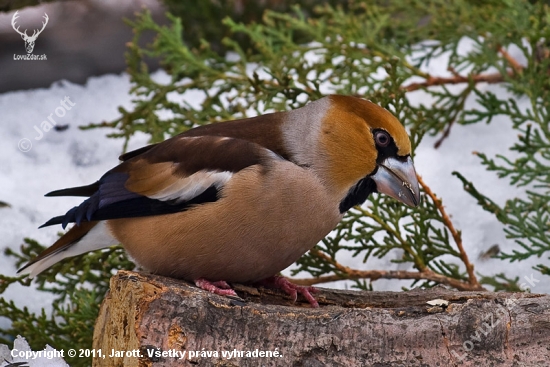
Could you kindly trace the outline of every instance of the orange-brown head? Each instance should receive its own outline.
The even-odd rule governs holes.
[[[419,190],[414,167],[410,158],[411,144],[405,129],[395,116],[383,108],[369,101],[354,97],[332,95],[312,103],[301,109],[290,112],[283,128],[283,134],[292,154],[292,159],[299,164],[310,167],[315,170],[331,191],[337,196],[344,197],[348,202],[343,206],[345,210],[367,198],[364,191],[378,191],[389,195],[409,205],[416,206],[419,201]],[[358,197],[349,199],[349,195]]]

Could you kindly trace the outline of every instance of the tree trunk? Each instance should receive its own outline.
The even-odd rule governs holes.
[[[316,295],[321,307],[313,310],[302,298],[295,304],[277,291],[233,285],[242,300],[218,296],[199,289],[186,282],[163,277],[120,270],[111,280],[110,292],[103,302],[94,333],[94,350],[103,354],[94,358],[93,366],[344,366],[546,366],[550,360],[550,296],[524,293],[461,292],[438,288],[405,292],[362,292],[323,289]],[[439,301],[426,303],[436,299],[448,300],[448,306]]]

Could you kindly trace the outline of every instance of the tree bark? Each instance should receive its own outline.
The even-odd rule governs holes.
[[[321,307],[313,310],[302,298],[296,304],[275,290],[233,285],[242,300],[218,296],[199,289],[184,281],[121,270],[111,281],[110,291],[103,302],[94,332],[94,349],[103,354],[94,358],[93,366],[344,366],[546,366],[550,358],[550,295],[523,293],[459,292],[439,287],[428,290],[414,290],[407,292],[364,292],[323,289],[316,295]],[[436,305],[425,303],[436,299],[448,300],[448,306],[436,301]]]

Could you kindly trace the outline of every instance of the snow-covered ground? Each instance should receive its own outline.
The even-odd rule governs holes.
[[[0,366],[16,366],[20,363],[25,362],[24,367],[68,367],[67,363],[64,360],[61,351],[58,351],[48,345],[42,351],[32,351],[28,343],[25,338],[18,336],[14,341],[12,349],[5,345],[0,345]]]
[[[116,165],[122,148],[122,140],[106,138],[107,129],[82,131],[77,127],[92,122],[110,121],[118,116],[118,107],[131,108],[130,85],[128,75],[122,74],[90,78],[84,86],[63,82],[59,82],[46,89],[11,92],[0,95],[0,110],[2,114],[0,129],[0,200],[9,203],[11,207],[0,208],[0,250],[7,247],[18,249],[24,237],[29,237],[50,245],[57,237],[59,227],[36,228],[48,219],[62,213],[81,202],[81,198],[45,198],[44,194],[52,190],[92,183],[106,171]],[[512,277],[538,275],[530,268],[541,260],[535,259],[514,264],[494,259],[479,261],[478,256],[497,243],[503,251],[509,251],[515,244],[505,238],[502,227],[491,214],[484,212],[462,188],[460,181],[450,173],[457,170],[473,181],[481,192],[488,193],[492,199],[501,204],[507,199],[517,196],[516,190],[482,167],[473,151],[484,152],[490,156],[505,153],[515,140],[517,133],[512,130],[510,121],[504,117],[497,117],[490,125],[454,126],[449,137],[438,150],[432,148],[436,138],[426,137],[417,150],[415,164],[418,172],[443,201],[457,228],[462,231],[464,245],[477,270],[485,276],[502,272]],[[43,307],[49,309],[51,300],[44,297],[43,293],[26,288],[11,287],[3,296],[37,313]],[[390,259],[370,260],[365,266],[354,259],[343,259],[347,264],[370,269],[397,269],[397,265],[390,263]],[[376,290],[397,290],[410,282],[376,281]],[[11,260],[0,254],[0,268],[3,275],[14,275],[16,270]],[[70,125],[65,131],[44,131],[49,117],[59,125]],[[147,135],[137,135],[130,142],[130,150],[147,144]],[[411,93],[410,97],[414,103],[427,103],[425,94],[419,91]],[[550,283],[540,282],[533,288],[533,292],[550,293]],[[479,86],[500,95],[506,92],[496,84]],[[0,318],[0,330],[8,321]],[[447,72],[440,69],[438,75],[443,75]],[[189,93],[188,98],[200,98]],[[346,286],[341,283],[333,286]]]

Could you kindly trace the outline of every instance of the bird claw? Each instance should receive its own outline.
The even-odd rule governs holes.
[[[320,291],[312,286],[303,286],[297,285],[291,282],[287,278],[280,276],[273,276],[262,281],[260,284],[270,288],[280,289],[291,296],[294,302],[296,302],[298,293],[302,295],[310,304],[314,308],[320,307],[317,301],[311,293],[317,293]]]
[[[212,282],[210,283],[216,287],[223,289],[231,289],[230,285],[225,281],[219,281],[215,282]]]
[[[207,280],[203,278],[195,279],[195,285],[200,288],[204,290],[208,291],[212,293],[224,296],[231,296],[238,297],[235,291],[230,287],[228,283],[224,281],[220,281],[212,282]]]

